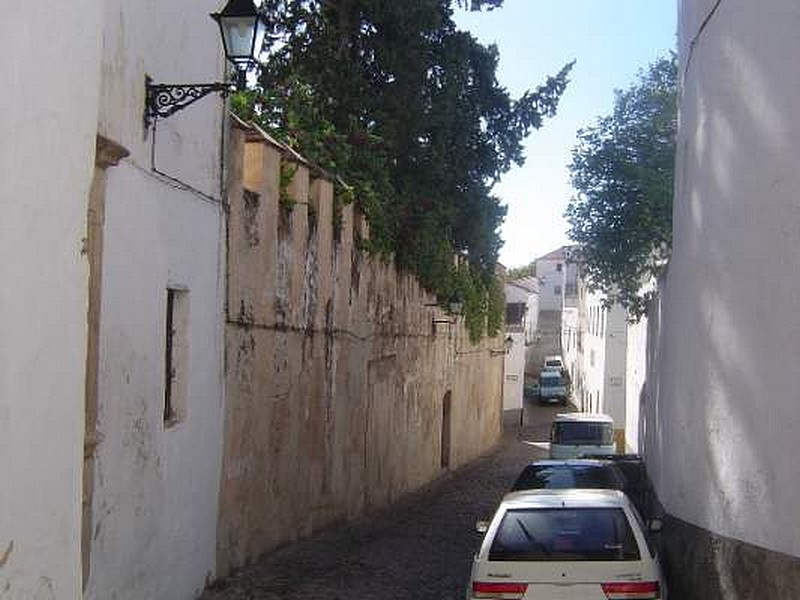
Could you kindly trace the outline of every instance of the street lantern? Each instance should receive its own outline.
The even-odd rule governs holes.
[[[504,343],[504,349],[506,354],[510,353],[512,347],[514,343],[514,341],[510,334],[505,338]]]
[[[448,300],[448,306],[450,314],[455,315],[461,315],[463,308],[463,302],[460,295],[458,291],[454,291]]]
[[[262,48],[266,33],[267,24],[257,9],[252,0],[230,0],[220,13],[213,13],[209,16],[217,22],[220,29],[226,59],[232,63],[236,69],[237,89],[244,89],[246,82],[246,73],[256,62]]]
[[[256,64],[266,36],[267,25],[252,0],[229,0],[221,12],[210,15],[218,24],[226,58],[236,69],[235,85],[224,82],[193,84],[154,84],[149,77],[145,78],[146,95],[144,120],[147,127],[157,117],[165,118],[186,107],[210,93],[219,92],[223,97],[235,90],[244,90],[246,86],[246,72]]]

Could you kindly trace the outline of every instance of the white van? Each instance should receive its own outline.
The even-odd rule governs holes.
[[[588,455],[614,455],[615,451],[613,420],[608,415],[602,414],[576,413],[557,414],[552,423],[550,439],[550,458],[557,459],[563,459],[576,458]]]

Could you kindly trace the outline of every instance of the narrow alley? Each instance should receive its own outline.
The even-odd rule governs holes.
[[[490,517],[499,501],[527,462],[546,457],[546,446],[537,445],[546,440],[552,415],[566,410],[562,407],[539,407],[526,402],[523,428],[516,419],[507,419],[502,440],[492,453],[448,474],[398,503],[359,522],[334,528],[270,554],[263,560],[218,583],[205,593],[201,600],[281,600],[354,597],[362,599],[419,598],[463,598],[473,554],[481,537],[475,531],[475,521]]]

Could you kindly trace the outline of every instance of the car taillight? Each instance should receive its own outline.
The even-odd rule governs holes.
[[[614,582],[601,584],[602,589],[608,600],[656,600],[660,598],[660,584],[656,581],[650,581],[648,582]]]
[[[474,598],[485,598],[509,600],[518,600],[523,597],[527,589],[527,584],[523,583],[518,583],[500,582],[496,583],[490,582],[474,582],[472,586],[472,594]]]

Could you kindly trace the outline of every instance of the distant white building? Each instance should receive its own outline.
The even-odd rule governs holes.
[[[619,452],[639,452],[639,395],[643,386],[646,367],[646,319],[639,323],[630,323],[626,310],[619,304],[608,306],[604,293],[589,290],[581,277],[578,282],[578,300],[576,309],[565,309],[562,318],[562,345],[564,349],[565,364],[573,380],[573,402],[580,411],[605,413],[612,417]]]
[[[577,276],[576,266],[571,260],[571,246],[563,246],[535,260],[535,274],[540,282],[540,311],[561,311],[565,303],[565,297],[569,297],[566,304],[573,305],[576,292]]]
[[[523,392],[525,377],[526,355],[527,348],[535,341],[539,310],[539,283],[536,277],[527,277],[519,280],[507,282],[504,287],[506,306],[506,334],[513,342],[505,359],[503,399],[504,410],[518,410],[523,408]]]

